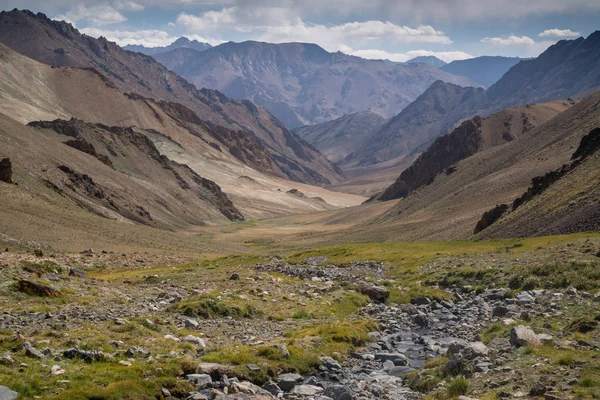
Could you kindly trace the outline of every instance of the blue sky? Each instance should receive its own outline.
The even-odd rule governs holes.
[[[496,55],[529,57],[536,56],[558,40],[586,36],[600,27],[600,0],[495,0],[280,0],[172,0],[167,2],[156,0],[110,0],[104,1],[74,0],[0,0],[1,9],[24,8],[45,13],[52,18],[68,20],[84,33],[97,37],[102,35],[120,44],[142,44],[148,46],[165,46],[182,35],[216,45],[225,41],[261,40],[271,42],[299,41],[316,43],[330,51],[339,51],[368,58],[384,58],[396,61],[404,61],[417,55],[435,55],[447,61],[484,55]]]

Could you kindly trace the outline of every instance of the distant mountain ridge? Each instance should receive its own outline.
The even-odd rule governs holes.
[[[510,68],[522,61],[527,59],[515,57],[487,56],[483,56],[464,60],[456,60],[439,68],[453,74],[467,77],[477,82],[486,87],[490,86],[497,82]]]
[[[440,68],[448,64],[446,62],[434,56],[419,56],[406,61],[406,63],[421,63],[430,65],[437,68]]]
[[[475,81],[447,73],[429,65],[410,63],[406,64],[392,63],[382,60],[369,60],[340,53],[330,53],[315,44],[297,43],[276,44],[250,41],[241,43],[225,43],[202,52],[185,49],[179,49],[155,55],[156,59],[200,88],[216,89],[235,99],[248,99],[267,108],[289,128],[329,121],[345,115],[363,111],[371,111],[386,117],[394,115],[408,105],[437,79],[465,86],[479,86]]]
[[[180,37],[168,46],[158,47],[148,47],[141,45],[129,45],[123,46],[123,49],[130,51],[143,53],[147,55],[152,56],[159,53],[166,52],[176,49],[181,48],[188,48],[193,49],[199,51],[203,51],[208,49],[212,47],[209,43],[203,43],[196,40],[190,40],[185,37]]]
[[[184,105],[201,119],[248,135],[269,153],[275,167],[274,173],[296,181],[321,185],[340,181],[342,177],[337,169],[319,152],[290,131],[267,110],[248,101],[235,101],[217,91],[205,89],[197,90],[194,86],[159,63],[152,57],[124,50],[114,43],[102,38],[96,39],[82,34],[69,23],[51,20],[41,13],[35,14],[29,11],[14,10],[0,13],[0,42],[26,56],[52,66],[68,66],[80,68],[91,68],[97,71],[122,92]]]
[[[436,82],[421,96],[399,114],[392,118],[377,132],[372,132],[372,139],[366,142],[340,164],[341,168],[346,169],[356,166],[372,165],[404,157],[412,152],[425,150],[425,146],[437,137],[450,131],[462,121],[478,115],[484,117],[502,110],[524,104],[535,104],[577,96],[583,93],[589,95],[600,88],[600,31],[596,31],[585,39],[563,40],[550,47],[538,57],[534,59],[521,61],[506,72],[499,81],[486,90],[469,88],[459,88],[454,85],[440,81]]]

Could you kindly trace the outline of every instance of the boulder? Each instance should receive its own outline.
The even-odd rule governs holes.
[[[390,294],[389,290],[384,287],[376,285],[367,285],[362,287],[362,293],[368,296],[373,301],[379,303],[385,303],[387,300]]]
[[[186,380],[190,382],[200,389],[210,386],[212,383],[212,379],[210,375],[206,374],[190,374],[186,375]]]
[[[291,373],[283,374],[278,376],[277,384],[281,390],[289,392],[295,387],[297,383],[301,382],[303,379],[301,375]]]
[[[298,385],[293,388],[291,392],[293,394],[305,396],[314,396],[324,391],[324,389],[318,386],[310,385]]]
[[[86,277],[86,273],[83,271],[78,269],[72,268],[69,271],[69,276],[74,277]]]
[[[427,305],[431,304],[431,300],[429,298],[425,297],[417,297],[419,298],[414,298],[410,300],[411,304],[418,305],[416,306],[423,305]]]
[[[354,400],[355,398],[353,394],[349,388],[343,385],[338,384],[334,384],[329,386],[324,390],[323,395],[328,397],[334,400]]]
[[[202,348],[206,348],[206,344],[204,340],[204,339],[192,335],[188,335],[182,339],[182,342],[190,343],[198,346]]]
[[[403,378],[408,374],[414,371],[415,371],[415,369],[405,366],[394,366],[396,367],[392,367],[388,372],[388,375],[396,377]]]
[[[520,347],[528,345],[539,345],[541,342],[539,338],[531,328],[523,325],[518,325],[520,326],[513,327],[510,332],[510,341],[511,345],[516,347]]]
[[[18,398],[18,393],[4,386],[0,386],[0,400],[17,400]]]
[[[338,362],[334,359],[330,357],[321,357],[319,358],[324,367],[330,370],[341,370],[342,368],[339,362]]]
[[[430,323],[428,318],[425,315],[417,314],[418,315],[414,315],[412,319],[415,324],[422,328],[426,328],[429,327]]]
[[[383,362],[387,361],[391,361],[396,366],[407,366],[408,364],[408,359],[403,354],[399,353],[376,353],[375,355],[375,359]]]
[[[5,158],[0,161],[0,181],[3,182],[8,183],[12,183],[12,164],[9,158]]]
[[[20,292],[26,293],[31,295],[35,295],[45,297],[59,297],[61,294],[61,292],[49,286],[25,280],[22,280],[17,283],[17,287]]]

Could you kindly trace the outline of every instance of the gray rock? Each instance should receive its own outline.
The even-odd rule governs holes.
[[[237,273],[233,273],[230,277],[229,279],[232,280],[238,280],[240,279],[240,275]]]
[[[408,360],[405,355],[398,353],[376,353],[375,355],[375,359],[378,360],[383,361],[381,362],[389,361],[393,362],[395,366],[407,366],[408,364]]]
[[[200,389],[208,387],[212,384],[212,379],[210,375],[206,374],[188,374],[187,376],[186,374],[186,379]]]
[[[191,335],[189,335],[181,339],[184,342],[194,344],[202,348],[206,348],[206,344],[204,340],[204,339]]]
[[[334,359],[330,357],[321,357],[319,358],[324,367],[330,370],[341,370],[342,368],[339,362],[338,362]]]
[[[262,390],[263,389],[275,396],[278,396],[281,392],[282,394],[282,390],[274,381],[270,380],[262,386]]]
[[[355,398],[351,390],[347,387],[343,385],[334,384],[329,386],[324,390],[323,395],[328,397],[334,400],[354,400]]]
[[[419,298],[414,298],[410,300],[411,304],[418,305],[427,305],[431,304],[431,300],[429,298],[425,297],[417,297]]]
[[[4,386],[0,386],[0,400],[17,400],[18,398],[18,393]]]
[[[548,334],[537,334],[538,338],[541,342],[543,344],[548,345],[552,345],[554,342],[554,338],[552,335]]]
[[[430,323],[429,319],[424,315],[418,314],[413,316],[413,319],[412,319],[415,324],[422,328],[426,328],[429,327]]]
[[[411,372],[415,371],[415,369],[405,366],[395,366],[388,371],[388,375],[401,378],[405,377],[405,376]]]
[[[528,304],[535,303],[535,298],[527,293],[521,293],[517,295],[516,298],[519,304],[524,305]]]
[[[163,387],[161,389],[161,394],[165,397],[171,397],[171,394],[168,389],[167,389]]]
[[[541,343],[540,339],[530,327],[519,325],[520,326],[513,327],[510,332],[510,341],[511,345],[516,347],[520,347],[528,345],[536,345]]]
[[[361,289],[362,293],[370,297],[374,302],[381,303],[385,303],[389,297],[390,293],[388,289],[382,286],[374,285],[368,285]]]
[[[41,359],[45,357],[43,353],[40,351],[31,346],[29,343],[25,343],[25,354],[29,357],[34,358]]]
[[[195,319],[190,318],[186,318],[185,321],[185,327],[189,329],[197,329],[199,326],[199,322]]]
[[[290,373],[286,374],[278,375],[277,384],[281,390],[289,392],[295,387],[297,383],[302,382],[303,378],[297,374]]]
[[[280,352],[281,356],[285,358],[289,358],[290,357],[290,353],[286,346],[283,344],[276,344],[271,347],[278,349]]]
[[[503,306],[497,306],[493,309],[492,313],[492,316],[495,317],[503,317],[507,315],[509,311],[509,310],[507,307]]]
[[[325,390],[322,388],[317,386],[309,385],[299,385],[294,387],[291,391],[292,394],[294,394],[306,396],[313,396],[323,392]]]

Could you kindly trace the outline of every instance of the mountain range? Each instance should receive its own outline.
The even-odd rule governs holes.
[[[405,64],[391,63],[381,60],[369,60],[340,53],[331,53],[314,44],[296,43],[274,44],[250,41],[241,43],[229,42],[201,52],[183,48],[154,55],[156,59],[200,88],[216,89],[235,99],[247,99],[268,109],[289,128],[329,121],[348,114],[369,110],[385,117],[391,117],[408,105],[436,80],[440,80],[465,86],[479,86],[476,82],[464,77],[453,75],[426,64]]]
[[[267,110],[248,101],[235,101],[217,91],[205,89],[199,91],[191,84],[148,56],[124,50],[117,45],[102,38],[96,39],[82,34],[69,23],[50,20],[43,14],[14,10],[0,13],[0,42],[26,56],[52,66],[67,66],[79,68],[92,68],[100,73],[122,92],[183,105],[191,110],[198,118],[248,136],[269,154],[275,174],[301,182],[323,184],[340,181],[342,177],[333,165],[315,149],[290,131]]]
[[[487,56],[482,56],[469,59],[454,61],[439,68],[449,73],[467,77],[480,84],[485,87],[489,87],[495,83],[513,66],[526,59],[515,57]]]
[[[448,64],[446,62],[434,56],[419,56],[406,61],[406,63],[422,63],[430,65],[437,68],[440,68]],[[461,74],[459,75],[463,75],[465,74]]]
[[[197,41],[198,40],[190,40],[185,37],[180,37],[168,46],[146,47],[142,45],[129,45],[123,46],[124,51],[125,50],[142,53],[151,56],[156,54],[170,51],[175,49],[182,48],[188,48],[193,49],[199,51],[203,51],[208,49],[212,47],[210,44]]]

